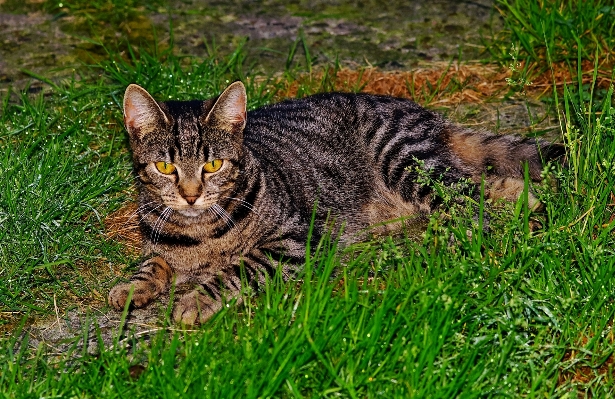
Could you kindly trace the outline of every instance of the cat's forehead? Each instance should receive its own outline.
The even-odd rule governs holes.
[[[194,100],[196,101],[172,101],[161,103],[161,107],[172,122],[174,129],[180,129],[180,133],[189,134],[194,134],[193,130],[199,129],[199,121],[207,115],[208,109],[206,102]]]
[[[207,149],[202,147],[207,145],[207,139],[203,133],[202,121],[205,117],[209,107],[207,103],[203,101],[193,100],[195,101],[170,101],[161,104],[161,107],[168,116],[171,123],[167,132],[170,147],[169,151],[185,159],[192,158],[200,158]]]
[[[140,157],[156,159],[168,159],[172,162],[203,162],[212,157],[233,157],[236,149],[226,141],[224,137],[209,129],[205,120],[215,101],[209,100],[203,101],[195,100],[193,101],[171,101],[159,103],[161,109],[167,117],[170,124],[157,133],[146,136],[146,144],[133,146],[133,151]]]
[[[198,117],[204,114],[206,115],[211,109],[213,105],[213,100],[207,100],[203,101],[199,100],[192,100],[190,101],[168,101],[160,103],[162,108],[172,117],[187,116],[191,115],[192,116]]]

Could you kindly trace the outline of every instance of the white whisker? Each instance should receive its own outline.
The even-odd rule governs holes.
[[[225,209],[218,204],[214,204],[208,209],[214,214],[224,221],[229,228],[231,232],[237,234],[242,243],[245,245],[245,241],[242,233],[232,218]]]
[[[151,209],[151,210],[140,217],[140,222],[144,220],[145,218],[146,217],[154,211],[164,205],[162,204],[160,204],[155,207]]]
[[[207,210],[214,218],[218,216],[213,210],[210,206],[208,209],[207,207]]]
[[[141,212],[145,210],[149,205],[156,202],[157,201],[151,201],[147,203],[139,206],[135,211],[131,213],[129,217],[124,224],[125,225],[129,223],[131,219],[132,219],[136,216]]]
[[[173,209],[169,207],[166,207],[160,215],[153,227],[153,231],[154,235],[152,241],[154,246],[157,244],[160,233],[166,222],[170,216],[173,211]]]
[[[217,210],[219,215],[226,221],[231,224],[234,229],[236,226],[233,220],[230,216],[220,205],[216,204],[215,203],[212,207],[216,209]]]
[[[233,221],[228,217],[225,211],[218,204],[214,204],[208,209],[211,209],[218,218],[223,220],[228,226],[232,228],[236,226],[235,225]]]
[[[246,208],[260,217],[260,215],[255,209],[252,204],[251,204],[247,202],[242,199],[233,197],[226,196],[222,197],[225,198],[233,200],[240,202],[240,205],[244,206]]]

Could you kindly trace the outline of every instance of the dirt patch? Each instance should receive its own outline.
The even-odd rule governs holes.
[[[61,68],[71,57],[72,46],[76,43],[75,39],[71,38],[61,30],[57,24],[53,22],[51,16],[38,12],[29,14],[16,14],[0,13],[0,94],[11,86],[19,88],[23,87],[30,79],[22,70],[30,70],[42,73],[47,77],[52,78],[57,74],[53,69]]]
[[[471,60],[480,56],[482,49],[481,35],[489,35],[501,25],[491,0],[459,1],[449,0],[413,1],[394,0],[384,3],[375,0],[316,2],[307,7],[298,4],[272,0],[265,3],[242,0],[216,1],[206,3],[174,0],[167,7],[126,10],[125,20],[112,22],[96,19],[116,15],[105,9],[98,12],[63,9],[53,16],[32,9],[43,9],[43,4],[30,4],[26,9],[13,2],[0,3],[0,93],[6,91],[9,84],[21,89],[30,78],[19,70],[26,69],[55,80],[71,76],[73,69],[83,70],[83,64],[105,57],[102,45],[112,50],[125,45],[126,40],[136,46],[152,47],[155,39],[162,48],[172,42],[177,53],[200,57],[207,55],[213,46],[220,55],[235,51],[238,45],[247,39],[246,51],[253,73],[269,73],[282,70],[288,65],[289,48],[302,37],[310,53],[309,61],[300,49],[294,62],[305,65],[306,61],[318,65],[337,62],[347,66],[371,65],[396,69],[413,66],[418,62],[456,59]]]
[[[45,347],[51,355],[56,354],[62,354],[72,350],[79,354],[84,348],[89,353],[98,353],[101,348],[108,350],[116,345],[129,345],[136,338],[147,340],[152,335],[162,330],[169,331],[179,329],[167,320],[169,297],[167,293],[143,309],[134,309],[130,311],[122,324],[122,312],[111,309],[103,305],[99,307],[91,306],[77,308],[73,307],[68,310],[58,310],[55,315],[35,322],[26,329],[29,345],[34,348],[41,346]]]
[[[594,387],[596,385],[600,386],[602,379],[607,378],[612,378],[613,372],[615,365],[615,357],[611,351],[607,351],[607,356],[591,355],[593,351],[584,349],[591,339],[587,337],[582,337],[579,343],[579,347],[572,349],[568,349],[565,353],[560,366],[560,374],[558,380],[558,385],[563,385],[574,384],[579,390],[579,397],[591,397],[595,394]],[[608,345],[612,345],[615,341],[615,335],[611,328],[604,340]]]
[[[224,52],[233,51],[241,40],[247,39],[248,59],[255,61],[255,69],[263,73],[285,69],[290,48],[298,38],[302,37],[310,53],[309,61],[316,65],[338,62],[349,67],[369,64],[387,69],[397,69],[416,65],[420,61],[432,61],[456,59],[470,60],[479,58],[483,49],[481,35],[490,36],[492,29],[498,30],[501,24],[491,0],[463,1],[442,0],[410,2],[399,0],[384,3],[374,0],[365,0],[350,3],[345,1],[311,2],[309,8],[300,4],[269,1],[266,6],[240,0],[225,2],[210,2],[205,6],[184,1],[174,3],[174,13],[169,16],[173,22],[175,31],[175,43],[180,53],[200,56],[207,53],[208,45],[214,43]],[[160,27],[170,22],[167,16],[159,15],[156,20]],[[301,49],[296,61],[305,65],[305,55]]]

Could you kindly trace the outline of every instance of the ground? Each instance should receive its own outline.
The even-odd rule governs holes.
[[[55,82],[83,72],[83,64],[104,58],[105,46],[123,46],[124,37],[143,46],[152,46],[155,40],[159,46],[168,46],[172,40],[176,53],[197,57],[204,56],[215,47],[220,54],[232,52],[245,41],[249,74],[271,75],[270,71],[280,71],[297,64],[314,68],[335,63],[350,69],[373,67],[384,73],[400,71],[445,71],[452,65],[460,65],[481,59],[483,49],[481,38],[500,28],[501,23],[492,1],[395,1],[384,3],[370,0],[351,3],[341,1],[313,3],[308,9],[300,3],[269,1],[265,3],[236,0],[204,4],[190,1],[172,1],[167,9],[162,7],[127,12],[125,21],[106,22],[81,13],[60,8],[52,15],[29,1],[25,6],[10,2],[0,3],[0,97],[9,90],[26,88],[34,94],[47,84],[36,78],[40,76]],[[537,130],[554,131],[557,125],[543,103],[525,98],[512,98],[496,102],[472,101],[466,97],[433,105],[452,119],[469,126],[494,130],[504,133],[524,133]],[[41,342],[55,343],[58,349],[81,331],[84,319],[88,313],[94,315],[106,341],[110,343],[121,317],[121,313],[108,310],[103,302],[87,307],[88,312],[74,310],[66,312],[62,303],[55,317],[37,321],[32,327],[32,343],[35,347]],[[160,311],[156,306],[151,306],[145,309],[132,311],[128,320],[142,333],[149,330]],[[296,45],[298,50],[289,61],[290,49]],[[96,336],[90,335],[91,348],[96,347]],[[473,68],[482,71],[482,65],[475,63]],[[494,74],[487,71],[485,76],[491,79]]]
[[[527,88],[515,62],[485,63],[482,59],[503,60],[484,53],[484,41],[505,24],[492,1],[401,1],[309,2],[254,1],[186,2],[92,0],[87,3],[0,0],[0,100],[13,105],[10,109],[5,138],[17,150],[3,160],[4,172],[29,185],[23,190],[27,211],[45,213],[44,188],[37,173],[60,162],[64,171],[78,164],[82,174],[66,174],[86,192],[96,185],[88,176],[106,176],[108,169],[121,176],[108,191],[82,201],[80,196],[57,200],[59,205],[74,204],[81,210],[69,227],[92,226],[66,255],[56,237],[43,235],[53,257],[41,261],[38,246],[27,254],[28,268],[0,266],[0,272],[24,278],[24,285],[4,280],[0,293],[13,301],[11,309],[0,311],[0,328],[10,349],[0,354],[0,383],[16,388],[21,378],[37,382],[37,392],[48,393],[41,381],[63,381],[46,364],[66,349],[74,356],[81,339],[87,339],[89,351],[97,351],[100,336],[106,348],[133,343],[121,329],[122,314],[109,310],[105,300],[109,287],[138,264],[130,245],[139,245],[116,233],[127,216],[111,212],[130,205],[129,158],[120,116],[121,93],[129,82],[103,74],[102,85],[114,83],[112,96],[108,92],[76,101],[80,82],[96,91],[100,69],[90,67],[110,56],[127,59],[131,51],[162,55],[170,48],[178,56],[195,57],[217,54],[220,62],[237,50],[232,78],[270,80],[280,88],[278,97],[296,96],[298,82],[322,78],[326,67],[336,66],[331,88],[344,89],[366,77],[364,91],[410,97],[468,126],[504,133],[519,133],[557,138],[564,133],[572,157],[569,169],[558,175],[561,191],[547,194],[549,219],[542,230],[531,234],[520,204],[509,212],[517,214],[495,235],[469,234],[471,217],[427,230],[420,245],[398,246],[388,242],[375,244],[361,273],[318,286],[318,298],[310,282],[268,291],[247,305],[218,317],[195,334],[171,333],[176,327],[161,319],[166,312],[166,299],[128,315],[126,326],[141,338],[159,334],[159,349],[174,359],[166,365],[196,386],[207,379],[194,373],[216,366],[218,386],[230,398],[233,381],[219,383],[243,366],[245,381],[262,374],[268,382],[284,377],[289,393],[299,384],[301,393],[325,392],[333,386],[351,394],[357,385],[360,398],[381,388],[395,389],[398,377],[420,376],[406,392],[425,384],[424,393],[446,380],[458,392],[500,392],[532,394],[543,378],[555,389],[578,383],[600,386],[602,378],[612,378],[612,255],[612,135],[610,103],[604,101],[612,76],[608,53],[595,64],[588,58],[578,67],[585,74],[574,80],[576,49],[566,44],[567,66],[552,65],[553,75],[538,76]],[[107,351],[84,360],[84,369],[101,380],[115,378],[114,367],[139,366],[147,379],[143,388],[158,377],[160,353],[129,351]],[[20,233],[21,209],[9,205],[0,218],[15,223],[0,235],[32,247],[36,217]],[[16,327],[30,305],[39,306],[28,327],[31,348],[22,363],[12,361]],[[53,152],[66,133],[73,144],[91,133],[104,142],[93,139],[58,161]],[[44,131],[44,146],[26,134],[31,121],[53,126]],[[162,57],[149,65],[166,73],[156,87],[166,87],[170,62]],[[538,94],[551,93],[554,81],[561,90],[552,102],[536,100]],[[66,194],[65,180],[48,176],[59,197]],[[615,14],[615,8],[603,6],[591,23]],[[180,335],[185,355],[176,356],[170,342]],[[238,358],[231,374],[215,361]],[[81,114],[98,116],[94,122],[82,129]],[[195,346],[206,342],[213,343],[198,357]],[[70,105],[61,109],[56,102],[66,94]],[[70,369],[75,362],[71,359],[54,363]],[[47,377],[29,377],[40,370],[51,370]],[[12,379],[11,364],[24,364]],[[89,264],[79,257],[82,251],[97,263]],[[101,223],[84,223],[85,219],[98,217],[97,204]],[[455,232],[459,247],[447,246]],[[332,331],[315,339],[308,332]],[[560,108],[560,119],[548,105],[554,103]],[[306,362],[286,363],[285,356],[301,359]],[[85,321],[96,320],[96,327],[83,328]],[[75,88],[63,90],[66,81],[75,82]],[[122,144],[104,146],[109,137]],[[79,279],[77,290],[65,288]],[[159,386],[174,388],[170,379]],[[217,81],[211,96],[224,82]],[[115,257],[103,252],[117,249]],[[59,217],[51,215],[50,227]]]

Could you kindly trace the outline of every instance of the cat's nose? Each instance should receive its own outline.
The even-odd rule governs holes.
[[[185,200],[187,201],[189,205],[194,205],[194,204],[199,197],[200,196],[184,196]]]

